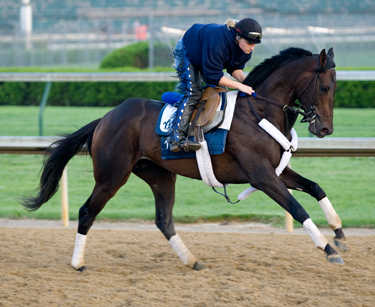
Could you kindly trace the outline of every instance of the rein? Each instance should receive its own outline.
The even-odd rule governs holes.
[[[285,105],[275,100],[269,99],[271,98],[264,97],[256,93],[252,93],[251,97],[252,96],[257,99],[262,100],[275,105],[282,108],[284,112],[285,111],[288,110],[293,112],[294,113],[301,115],[305,117],[300,121],[302,122],[306,122],[313,123],[315,120],[316,115],[314,106],[312,105],[311,104],[310,110],[311,111],[307,113],[301,110],[302,106],[296,103],[293,104],[298,108],[296,109],[287,105]],[[255,111],[251,103],[250,102],[249,97],[247,97],[249,103],[252,109],[257,116],[259,120],[261,120],[260,118]],[[310,80],[309,85],[311,82]]]

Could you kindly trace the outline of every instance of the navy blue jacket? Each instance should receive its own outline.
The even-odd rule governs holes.
[[[236,34],[233,28],[228,29],[226,25],[210,24],[195,24],[190,28],[189,28],[183,37],[184,48],[187,50],[187,54],[192,64],[198,67],[202,72],[204,76],[210,84],[217,85],[224,74],[222,69],[226,69],[229,74],[231,74],[236,70],[244,68],[246,63],[251,59],[251,53],[247,54],[243,52],[235,41]]]

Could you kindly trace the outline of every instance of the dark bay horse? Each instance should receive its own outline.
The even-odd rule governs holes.
[[[310,132],[320,138],[333,133],[333,106],[336,83],[334,56],[332,48],[326,53],[324,49],[318,54],[313,54],[309,51],[297,48],[289,48],[260,64],[248,75],[244,83],[253,86],[259,98],[237,96],[233,122],[227,136],[225,153],[211,157],[214,172],[219,182],[223,183],[240,184],[247,183],[265,193],[292,215],[294,219],[303,225],[317,247],[325,252],[327,260],[334,263],[343,263],[342,259],[317,228],[304,209],[287,189],[294,189],[308,193],[318,201],[324,212],[330,226],[335,233],[334,241],[336,246],[346,252],[347,246],[340,219],[336,213],[322,188],[316,183],[304,178],[286,166],[280,177],[275,172],[283,152],[280,145],[258,125],[259,119],[266,119],[270,122],[290,140],[292,128],[298,115],[293,107],[297,98]],[[132,172],[149,184],[155,197],[156,213],[155,222],[185,265],[198,270],[204,268],[196,259],[175,232],[172,211],[175,200],[175,188],[176,174],[201,180],[196,159],[163,160],[161,154],[161,140],[154,130],[160,110],[163,106],[162,102],[138,98],[130,98],[106,114],[103,118],[96,120],[53,144],[43,166],[38,194],[34,197],[25,198],[21,203],[30,211],[36,210],[56,193],[63,170],[70,159],[86,145],[92,158],[95,181],[93,192],[79,211],[79,222],[75,247],[71,265],[78,270],[84,269],[84,251],[88,232],[97,216],[106,204],[127,181]]]

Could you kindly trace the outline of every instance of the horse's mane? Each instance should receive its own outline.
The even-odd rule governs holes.
[[[281,67],[291,62],[306,56],[310,56],[314,55],[309,51],[304,49],[292,47],[287,49],[280,51],[280,53],[270,58],[265,60],[260,64],[254,68],[251,72],[245,79],[243,83],[250,86],[254,88],[255,87],[263,82],[272,72]]]

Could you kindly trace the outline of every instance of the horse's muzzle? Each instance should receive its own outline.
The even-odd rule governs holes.
[[[319,124],[318,126],[316,122],[309,124],[309,131],[319,138],[322,138],[333,133],[333,128],[329,127],[318,128]]]

